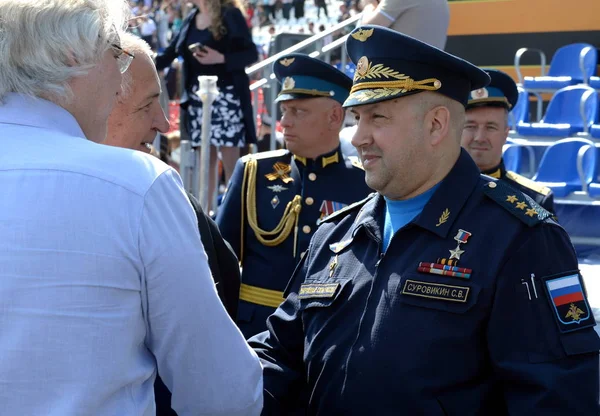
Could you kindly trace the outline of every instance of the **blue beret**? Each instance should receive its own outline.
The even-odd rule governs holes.
[[[346,75],[332,66],[318,59],[309,57],[308,55],[295,53],[287,55],[273,64],[273,71],[277,79],[282,85],[282,89],[275,101],[278,102],[296,99],[322,97],[329,97],[341,103],[345,101],[352,86],[352,80]]]
[[[434,91],[457,101],[466,106],[471,91],[484,87],[489,83],[490,79],[486,72],[466,61],[404,34],[383,27],[366,25],[352,31],[346,41],[347,53],[356,66],[353,84],[349,98],[344,102],[344,107],[375,103],[425,91]]]
[[[482,106],[487,106],[502,107],[509,110],[516,104],[518,97],[518,92],[516,84],[512,78],[504,72],[492,69],[484,69],[490,76],[491,80],[488,86],[471,91],[471,97],[468,102],[467,109]]]

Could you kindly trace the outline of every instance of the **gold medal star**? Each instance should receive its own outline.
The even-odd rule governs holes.
[[[511,196],[507,196],[507,200],[505,201],[509,202],[514,203],[518,200],[516,196],[517,195],[509,195]]]
[[[516,208],[523,210],[524,209],[528,206],[527,205],[525,202],[520,202],[516,204]]]
[[[455,259],[460,260],[460,256],[465,252],[464,250],[460,250],[460,245],[453,250],[449,250],[450,254],[450,259]]]

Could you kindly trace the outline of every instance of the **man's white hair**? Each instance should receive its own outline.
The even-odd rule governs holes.
[[[151,60],[153,56],[153,51],[148,43],[142,39],[128,32],[121,35],[121,47],[137,57],[133,59],[141,59],[142,55],[147,55]],[[132,76],[131,71],[127,71],[123,76],[122,85],[122,99],[127,98],[133,88],[134,80]]]
[[[56,100],[68,101],[72,93],[67,83],[74,77],[84,75],[92,68],[99,63],[111,43],[120,43],[119,37],[125,28],[130,11],[126,0],[0,0],[0,101],[7,94],[12,92]]]

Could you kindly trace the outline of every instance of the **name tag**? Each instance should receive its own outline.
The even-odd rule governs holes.
[[[467,301],[470,288],[469,287],[449,285],[434,283],[411,280],[406,280],[402,290],[402,294],[429,298],[463,303]]]
[[[298,296],[299,299],[317,298],[329,298],[333,297],[336,291],[340,284],[338,283],[325,283],[321,284],[302,284]]]

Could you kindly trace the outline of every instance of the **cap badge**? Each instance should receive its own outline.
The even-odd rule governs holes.
[[[295,58],[285,58],[279,61],[279,63],[285,67],[289,67],[295,60]]]
[[[485,88],[481,88],[471,92],[471,95],[472,99],[479,99],[488,98],[489,94],[487,89]]]
[[[295,85],[295,82],[293,78],[291,77],[286,77],[283,82],[283,90],[289,90],[294,89]]]
[[[374,29],[369,29],[367,30],[363,29],[359,29],[359,30],[351,34],[352,37],[357,40],[361,42],[365,42],[370,36],[372,36]]]
[[[358,61],[356,67],[356,74],[355,78],[364,77],[367,73],[369,69],[370,65],[367,57],[366,56],[362,56]]]

